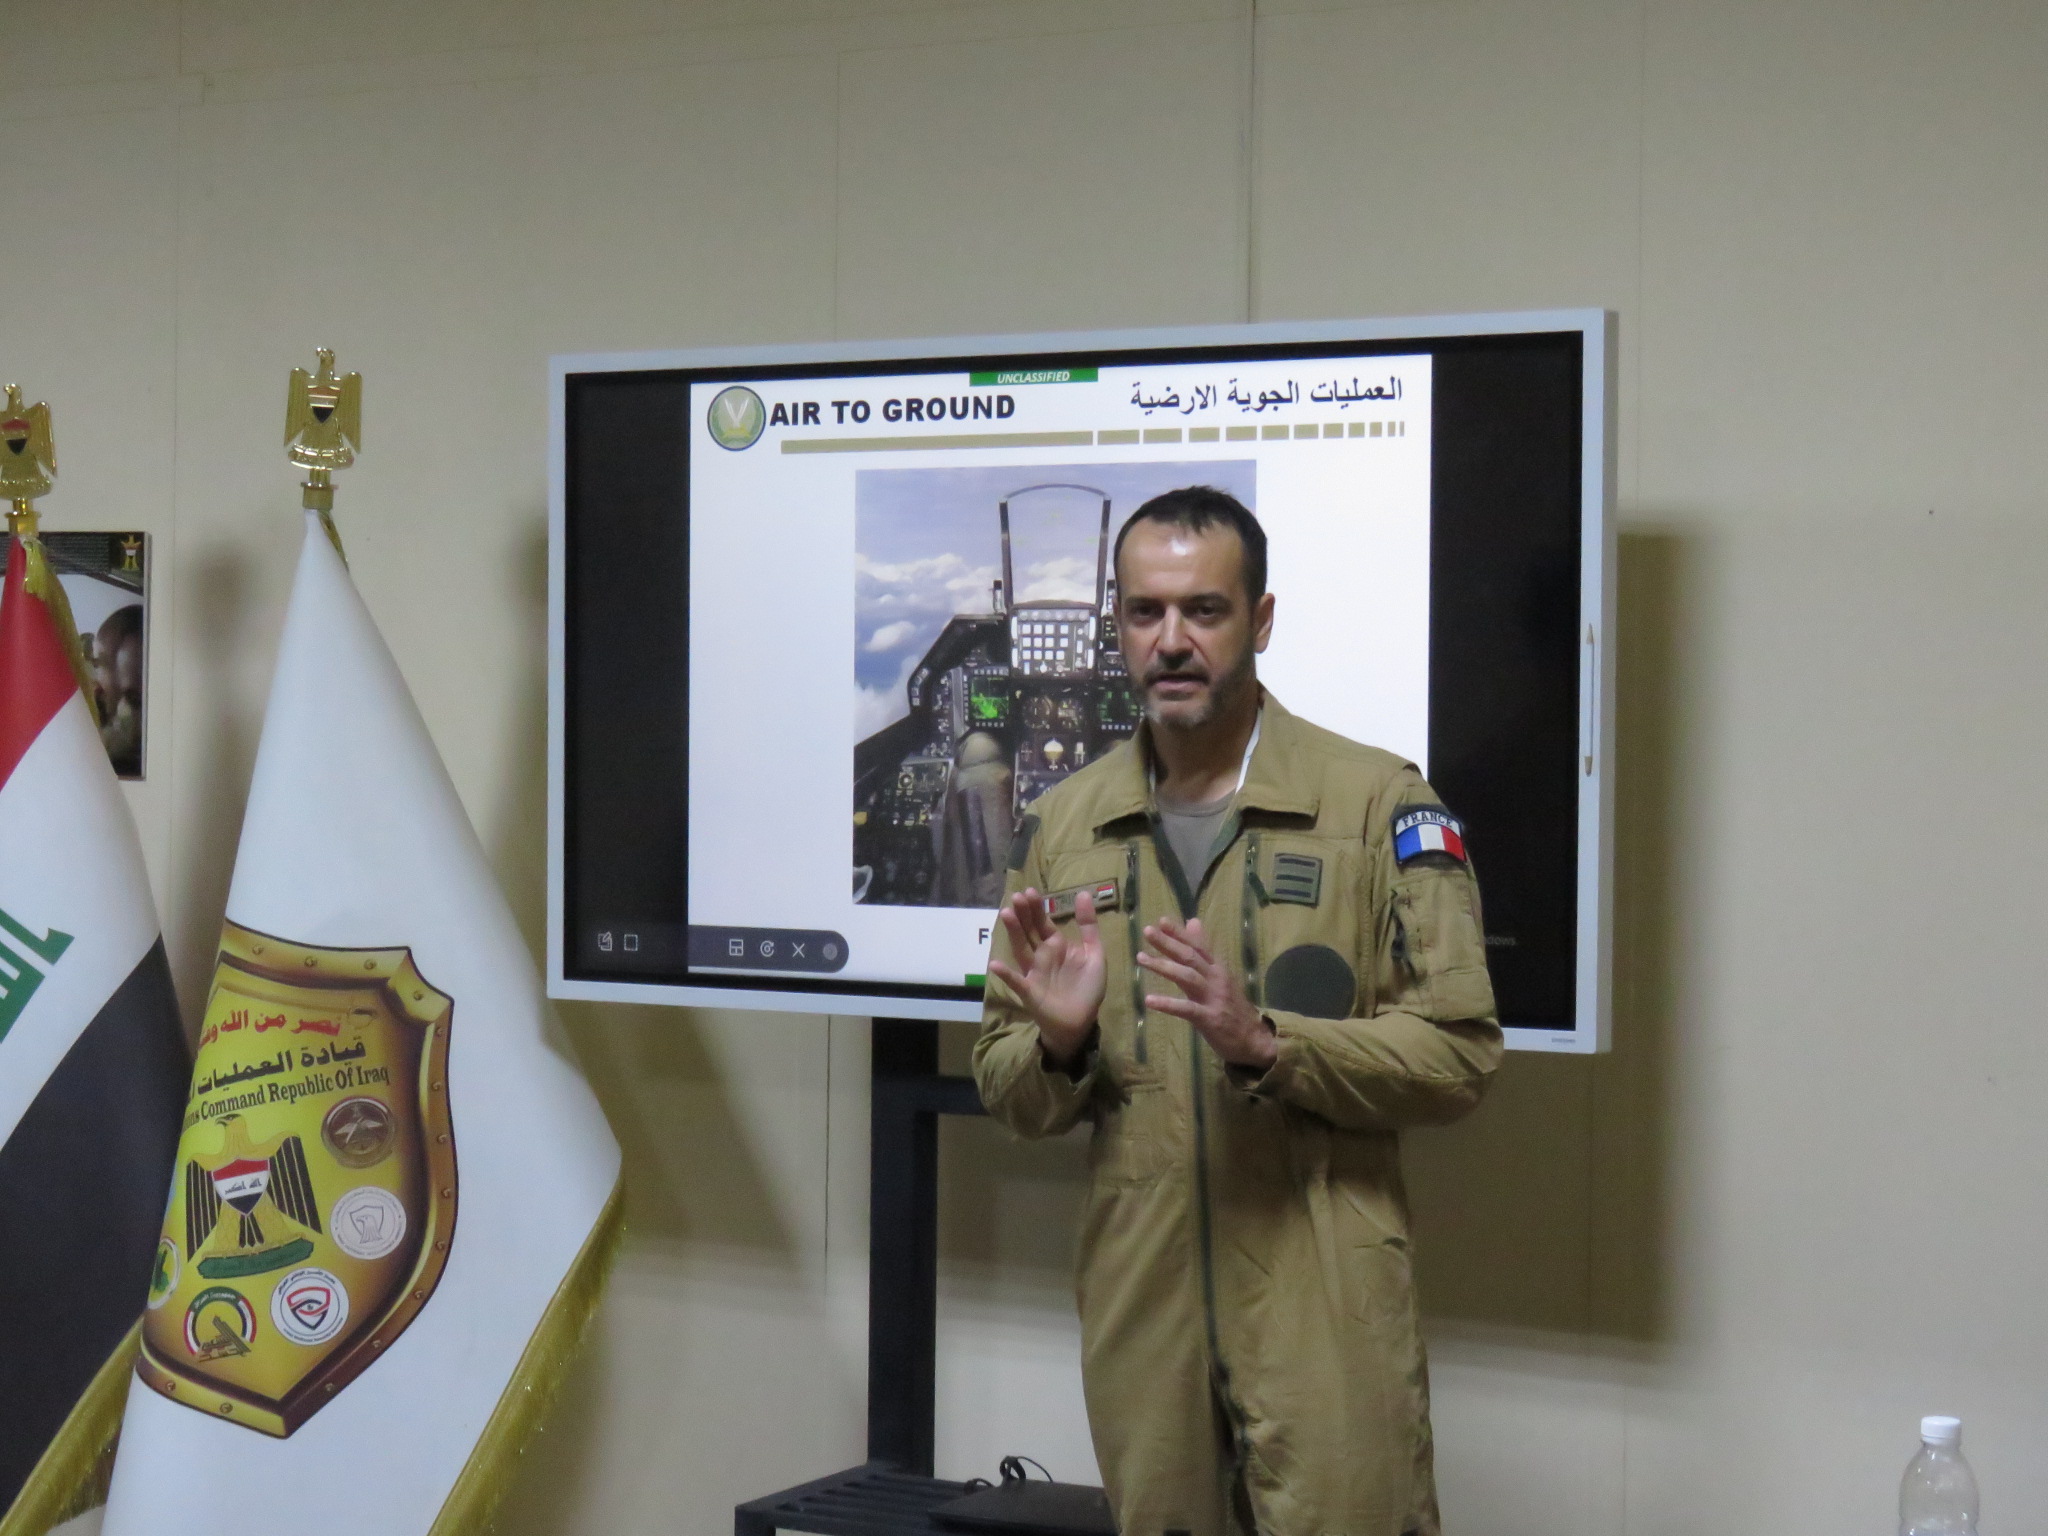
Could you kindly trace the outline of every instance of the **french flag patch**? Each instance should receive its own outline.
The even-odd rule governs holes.
[[[1461,864],[1467,862],[1462,824],[1441,806],[1408,806],[1396,812],[1392,823],[1395,857],[1399,866],[1405,866],[1417,859],[1430,854],[1442,855]]]

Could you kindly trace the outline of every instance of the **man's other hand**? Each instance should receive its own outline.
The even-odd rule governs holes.
[[[1186,1019],[1227,1064],[1263,1073],[1277,1058],[1277,1040],[1273,1028],[1251,1003],[1244,987],[1210,951],[1203,924],[1198,918],[1185,924],[1169,917],[1143,931],[1147,948],[1136,957],[1140,966],[1178,987],[1183,996],[1147,995],[1146,1008]]]
[[[1021,1001],[1037,1025],[1045,1054],[1056,1065],[1067,1066],[1080,1054],[1095,1024],[1105,993],[1105,966],[1094,902],[1085,891],[1078,896],[1071,931],[1064,931],[1051,919],[1044,896],[1029,887],[1011,897],[999,912],[1015,964],[991,958],[988,970]]]

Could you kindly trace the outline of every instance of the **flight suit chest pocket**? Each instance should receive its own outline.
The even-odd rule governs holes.
[[[1356,845],[1265,831],[1247,849],[1255,874],[1247,894],[1256,913],[1259,1001],[1262,1006],[1322,1018],[1349,1018],[1364,1008],[1360,979],[1370,971],[1359,963],[1360,925],[1357,904],[1359,850]]]

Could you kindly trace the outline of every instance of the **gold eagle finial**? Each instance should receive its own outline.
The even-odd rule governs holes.
[[[361,374],[335,375],[333,349],[317,348],[318,373],[294,368],[289,379],[285,439],[289,461],[309,471],[302,485],[302,506],[317,513],[323,528],[337,552],[347,559],[332,516],[333,496],[332,472],[350,466],[361,443]]]
[[[20,385],[6,385],[6,406],[0,417],[0,494],[10,502],[14,518],[33,515],[32,500],[50,491],[57,465],[48,404],[25,405]]]
[[[333,349],[317,349],[318,372],[310,374],[302,368],[292,369],[288,389],[285,441],[290,462],[311,471],[304,485],[304,506],[324,513],[331,511],[333,499],[331,472],[349,467],[362,443],[361,416],[361,374],[335,375]]]

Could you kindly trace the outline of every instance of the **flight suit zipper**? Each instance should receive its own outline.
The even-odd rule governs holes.
[[[1217,1311],[1208,1150],[1206,1043],[1189,1023],[1189,1075],[1193,1112],[1195,1197],[1205,1333],[1212,1365],[1213,1381],[1231,1425],[1241,1470],[1246,1459],[1247,1439],[1243,1414],[1230,1387],[1228,1366],[1222,1355]],[[1200,899],[1224,855],[1243,829],[1241,808],[1233,810],[1199,876],[1191,883],[1172,850],[1158,812],[1154,807],[1146,814],[1154,846],[1185,923],[1199,916]],[[1248,927],[1243,938],[1248,947],[1248,985],[1256,960],[1256,937]],[[1135,979],[1140,928],[1134,900],[1132,964]],[[1255,833],[1248,836],[1247,859],[1251,859],[1257,842]],[[1246,753],[1246,769],[1257,740],[1256,731]],[[1248,865],[1248,880],[1256,881],[1255,861]],[[1136,998],[1142,1019],[1142,998]]]
[[[1213,1389],[1218,1393],[1231,1426],[1239,1464],[1239,1477],[1243,1477],[1248,1445],[1244,1417],[1231,1388],[1228,1366],[1221,1348],[1217,1309],[1208,1149],[1206,1043],[1190,1023],[1190,1078],[1193,1107],[1195,1194],[1204,1321],[1213,1375]],[[1248,899],[1242,925],[1247,987],[1253,986],[1257,955],[1254,909]],[[1256,882],[1257,833],[1246,834],[1246,893],[1248,898]],[[1206,889],[1208,875],[1217,865],[1213,858],[1200,888]],[[1233,814],[1231,832],[1241,826],[1240,816]]]
[[[1228,1369],[1222,1355],[1217,1315],[1207,1138],[1205,1042],[1190,1023],[1190,1078],[1193,1108],[1195,1195],[1204,1322],[1215,1388],[1221,1396],[1234,1425],[1239,1417],[1229,1388]]]
[[[1245,984],[1250,1001],[1256,1007],[1262,1006],[1262,983],[1258,937],[1258,916],[1266,901],[1265,889],[1258,873],[1260,843],[1257,831],[1250,831],[1246,838],[1245,873],[1241,920],[1241,949]]]
[[[1142,943],[1142,921],[1139,894],[1139,855],[1135,839],[1125,842],[1126,862],[1126,901],[1131,1001],[1134,1021],[1134,1049],[1136,1060],[1142,1064],[1149,1060],[1146,1022],[1146,992],[1142,972],[1136,962]]]

